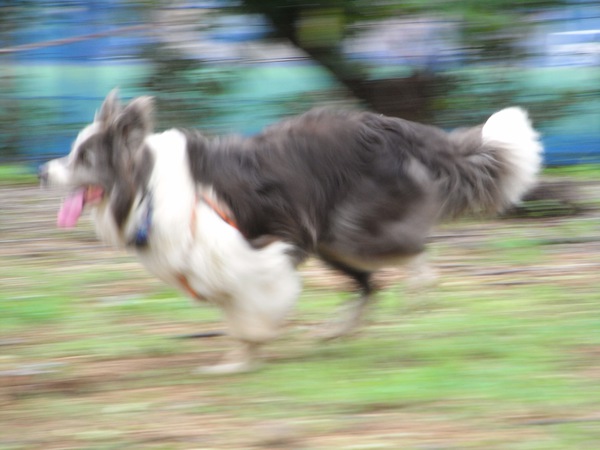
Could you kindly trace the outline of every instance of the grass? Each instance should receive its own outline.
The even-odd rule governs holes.
[[[439,285],[415,294],[405,284],[404,276],[395,272],[381,278],[382,289],[367,326],[354,338],[320,344],[309,337],[310,327],[332,316],[337,305],[351,297],[332,282],[310,278],[286,335],[266,349],[267,364],[259,372],[225,377],[202,377],[193,372],[197,366],[214,363],[229,347],[228,339],[180,340],[177,335],[222,328],[217,310],[196,306],[145,273],[131,257],[101,248],[82,248],[77,240],[92,233],[86,221],[76,233],[47,234],[53,218],[28,231],[7,227],[0,262],[0,449],[61,448],[252,449],[257,448],[350,449],[397,449],[576,450],[595,447],[600,440],[600,283],[598,279],[597,242],[547,244],[563,237],[581,238],[599,235],[598,215],[544,219],[538,221],[510,220],[483,223],[471,221],[445,226],[442,235],[457,236],[433,241],[431,261],[442,277]]]
[[[583,180],[598,180],[600,173],[600,164],[582,164],[580,165],[576,165],[560,167],[550,167],[545,169],[544,172],[546,175],[555,176],[568,177]]]
[[[37,179],[31,168],[17,164],[12,165],[0,165],[0,186],[7,185],[14,185],[33,184],[37,182]]]
[[[600,311],[597,282],[589,280],[574,299],[573,290],[556,283],[527,285],[508,288],[486,288],[477,283],[435,289],[436,301],[413,314],[404,314],[395,288],[383,290],[373,320],[374,324],[354,339],[319,346],[296,333],[271,346],[271,363],[259,373],[207,380],[192,374],[197,354],[205,352],[212,359],[227,346],[219,339],[214,350],[204,348],[212,343],[172,340],[174,331],[153,333],[153,328],[169,324],[187,331],[206,321],[218,328],[213,310],[193,307],[165,287],[152,297],[127,297],[118,302],[103,304],[93,297],[94,285],[100,286],[120,276],[83,272],[91,295],[82,300],[66,278],[33,286],[16,298],[14,288],[3,287],[3,312],[0,325],[12,337],[22,337],[28,343],[10,347],[10,363],[16,367],[51,361],[65,363],[54,374],[37,374],[38,381],[28,387],[16,386],[21,392],[8,403],[20,417],[38,423],[51,423],[68,435],[66,422],[80,420],[73,439],[84,448],[102,448],[102,444],[125,447],[133,441],[126,422],[136,423],[139,414],[153,414],[152,410],[171,404],[172,390],[210,392],[184,402],[177,414],[189,418],[218,415],[231,423],[282,420],[302,423],[308,418],[324,423],[308,426],[307,437],[314,433],[313,426],[326,428],[316,434],[340,435],[338,422],[354,416],[356,421],[377,411],[392,422],[395,414],[426,422],[442,413],[447,424],[489,422],[491,441],[477,439],[472,448],[575,448],[600,438],[600,429],[590,425],[567,422],[574,416],[580,418],[595,413],[600,391],[597,379],[585,377],[585,350],[600,349]],[[524,421],[547,417],[566,422],[543,428],[544,444],[537,446],[533,437],[528,447],[510,443],[502,427],[518,427],[505,418],[522,415]],[[117,377],[90,381],[83,394],[43,387],[62,377],[71,383],[83,377],[88,365],[100,367],[118,362]],[[336,292],[308,291],[298,317],[326,317],[341,295]],[[509,262],[511,250],[520,250],[515,259],[522,260],[521,249],[508,245],[496,259]],[[367,427],[358,441],[377,442],[382,436],[370,435]],[[532,257],[527,264],[541,264],[543,256]],[[60,413],[60,421],[52,414],[40,416],[40,410]],[[135,365],[147,359],[156,361],[142,368]],[[98,409],[106,412],[98,422],[94,418]],[[29,278],[29,268],[22,267],[22,277]],[[37,269],[30,276],[45,279]],[[175,443],[167,448],[186,448]],[[62,439],[59,432],[51,441]]]

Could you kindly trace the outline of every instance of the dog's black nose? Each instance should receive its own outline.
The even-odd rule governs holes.
[[[38,178],[41,184],[47,184],[48,178],[48,166],[47,164],[43,164],[38,167]]]

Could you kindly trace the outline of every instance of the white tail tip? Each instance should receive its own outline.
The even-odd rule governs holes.
[[[519,107],[510,107],[495,113],[485,123],[482,130],[482,138],[484,143],[501,147],[505,149],[505,155],[510,171],[503,183],[503,189],[509,203],[515,203],[535,184],[537,175],[542,165],[542,159],[543,147],[539,139],[539,135],[533,128],[526,111]]]

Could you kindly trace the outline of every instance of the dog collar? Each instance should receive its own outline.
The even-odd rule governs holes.
[[[147,200],[145,203],[145,210],[143,214],[142,219],[139,224],[131,241],[132,244],[139,248],[147,247],[153,218],[153,203],[151,195],[147,193]],[[239,231],[241,231],[236,221],[216,203],[210,199],[207,195],[203,195],[202,198],[205,203],[225,222]],[[195,229],[195,224],[196,220],[195,215],[195,206],[192,210],[192,216],[190,226],[193,232]]]
[[[148,198],[145,204],[145,211],[140,222],[136,231],[133,239],[133,243],[136,247],[141,248],[146,247],[148,244],[149,235],[152,223],[153,211],[153,205],[152,198],[150,194],[148,194]]]

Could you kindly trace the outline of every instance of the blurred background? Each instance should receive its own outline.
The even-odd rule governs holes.
[[[136,0],[0,0],[0,162],[30,161],[33,165],[52,156],[66,154],[77,131],[90,120],[108,91],[118,85],[124,98],[146,93],[158,97],[158,127],[199,127],[209,133],[237,132],[247,135],[284,116],[300,113],[317,104],[365,107],[389,115],[431,123],[448,128],[482,122],[491,112],[516,103],[529,109],[538,128],[543,132],[548,166],[600,161],[600,4],[594,0],[460,1],[325,0],[310,2],[294,0],[197,0],[186,1]]]

